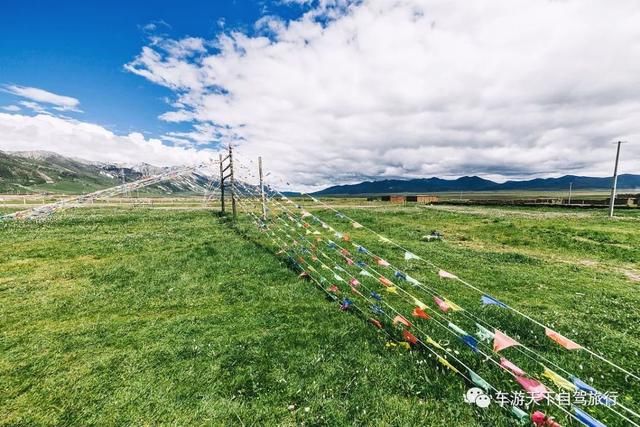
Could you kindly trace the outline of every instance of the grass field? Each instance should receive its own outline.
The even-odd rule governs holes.
[[[101,208],[68,210],[47,223],[0,223],[0,314],[2,321],[0,348],[0,423],[7,425],[222,425],[512,425],[514,421],[498,408],[475,409],[462,401],[468,386],[420,352],[386,347],[386,337],[354,314],[341,312],[311,282],[300,280],[244,216],[235,227],[208,211]],[[600,211],[580,212],[546,209],[458,207],[412,207],[357,209],[344,204],[342,210],[363,224],[393,238],[400,243],[636,373],[640,371],[640,281],[640,216],[638,211],[624,211],[612,222]],[[602,363],[581,353],[570,353],[549,342],[538,328],[495,307],[481,308],[475,291],[435,279],[425,265],[404,261],[402,252],[389,247],[362,229],[350,231],[353,238],[476,314],[603,390],[621,391],[620,400],[638,411],[640,386]],[[518,388],[506,377],[434,327],[428,331],[443,344],[449,340],[460,358],[505,392]],[[504,353],[528,372],[541,369],[509,348]],[[590,413],[610,425],[623,425],[608,411],[600,407]],[[426,243],[419,238],[434,229],[444,232],[446,241]],[[313,211],[336,226],[343,225],[329,210]],[[472,323],[454,313],[450,319],[472,332]]]

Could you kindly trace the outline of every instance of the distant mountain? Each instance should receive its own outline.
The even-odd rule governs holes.
[[[4,152],[0,151],[0,193],[39,193],[44,192],[74,194],[91,192],[121,184],[123,180],[127,182],[138,180],[145,176],[158,174],[171,169],[166,167],[158,167],[144,163],[139,165],[129,166],[88,161],[66,157],[49,151],[34,151]],[[200,191],[193,182],[168,182],[151,187],[146,191],[156,193],[180,193]],[[197,174],[194,178],[198,185],[205,187],[209,184],[209,178]]]
[[[452,180],[437,178],[426,178],[406,180],[389,180],[369,181],[356,184],[332,186],[313,194],[319,195],[358,195],[404,193],[427,193],[465,191],[536,190],[552,191],[567,190],[572,182],[574,190],[593,190],[610,188],[611,182],[611,177],[591,177],[566,175],[558,178],[541,178],[519,181],[508,181],[500,183],[474,176],[467,176]],[[623,174],[618,177],[618,189],[640,189],[640,175]]]

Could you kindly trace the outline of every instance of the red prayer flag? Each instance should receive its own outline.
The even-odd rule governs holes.
[[[523,389],[528,392],[535,402],[544,399],[546,394],[548,394],[548,391],[544,385],[536,380],[522,376],[516,376],[516,379]]]
[[[377,319],[371,318],[369,320],[373,325],[379,329],[382,329],[382,325]]]
[[[415,317],[426,319],[428,319],[430,318],[428,314],[421,308],[419,307],[415,307],[412,313],[412,315]]]
[[[379,280],[382,285],[387,286],[385,287],[393,286],[393,283],[388,279],[383,276],[380,276]]]
[[[443,300],[438,297],[434,296],[434,300],[440,309],[442,311],[446,313],[449,309],[449,307],[447,303]]]
[[[397,315],[393,320],[393,324],[396,325],[399,323],[400,323],[407,327],[408,328],[410,328],[412,325],[407,319],[400,315]]]
[[[505,368],[507,369],[516,375],[520,376],[524,376],[525,372],[516,365],[511,362],[502,356],[500,359],[500,365]]]
[[[417,344],[418,340],[413,334],[406,330],[403,330],[402,335],[404,340],[409,343],[413,345]]]

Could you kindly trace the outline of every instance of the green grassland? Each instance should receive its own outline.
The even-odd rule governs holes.
[[[354,312],[342,312],[310,281],[301,280],[269,240],[243,214],[235,226],[206,210],[97,207],[65,211],[44,223],[0,223],[0,424],[8,425],[465,425],[512,426],[515,420],[494,405],[486,409],[474,408],[462,401],[467,384],[420,351],[385,346],[389,338]],[[601,211],[578,212],[548,209],[366,205],[341,201],[341,210],[364,225],[382,233],[592,349],[635,372],[640,372],[640,282],[636,282],[640,267],[640,211],[625,211],[612,221]],[[626,405],[639,410],[640,385],[586,354],[569,352],[549,342],[539,328],[497,307],[481,307],[475,291],[440,280],[425,264],[403,260],[403,252],[383,243],[364,229],[349,230],[352,238],[484,319],[601,389],[620,391]],[[426,322],[424,328],[441,343],[450,342],[451,350],[493,384],[506,391],[518,389],[511,380],[436,327]],[[347,229],[349,223],[301,199],[313,212],[337,228]],[[511,348],[504,354],[530,373],[541,369]],[[625,425],[605,409],[590,412],[609,425]],[[453,312],[450,319],[473,333],[473,323],[461,314]],[[420,238],[435,228],[445,234],[445,241],[425,242]]]

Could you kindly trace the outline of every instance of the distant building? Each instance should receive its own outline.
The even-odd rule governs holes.
[[[389,195],[389,200],[391,203],[398,204],[403,204],[407,201],[407,197],[403,195],[391,195],[390,197]]]
[[[438,196],[430,195],[417,195],[417,203],[425,204],[429,204],[440,201]]]

